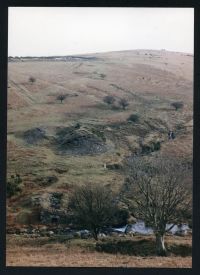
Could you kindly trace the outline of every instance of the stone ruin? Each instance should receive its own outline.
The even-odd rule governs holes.
[[[58,192],[54,192],[54,193],[45,194],[41,196],[37,196],[33,198],[32,199],[32,205],[35,207],[39,207],[40,209],[40,223],[45,224],[61,224],[66,223],[66,210],[62,208],[62,204],[63,194]]]
[[[66,212],[64,210],[50,209],[42,209],[40,213],[40,219],[42,224],[65,224],[66,222]]]

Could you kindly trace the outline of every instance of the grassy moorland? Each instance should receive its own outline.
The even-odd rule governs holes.
[[[147,236],[137,236],[133,238],[118,238],[107,240],[107,239],[99,241],[100,244],[103,243],[110,247],[108,243],[116,243],[117,239],[116,249],[121,248],[121,253],[110,250],[110,252],[100,251],[96,248],[96,242],[93,240],[86,240],[76,239],[70,240],[55,238],[42,238],[32,239],[19,236],[9,236],[7,240],[7,266],[58,266],[73,267],[75,266],[86,267],[152,267],[187,268],[192,266],[191,249],[191,235],[184,238],[176,236],[169,236],[166,238],[168,250],[170,251],[168,257],[156,257],[153,237]]]
[[[22,193],[7,199],[7,229],[40,224],[38,213],[35,213],[36,200],[40,200],[39,207],[47,212],[51,210],[50,199],[54,192],[62,194],[61,209],[65,209],[69,197],[75,186],[95,182],[101,185],[108,185],[115,193],[120,189],[126,177],[119,167],[123,166],[124,159],[131,155],[144,153],[147,158],[153,155],[161,157],[171,157],[189,164],[192,160],[193,103],[193,58],[190,54],[162,51],[139,50],[136,51],[113,52],[61,59],[37,60],[30,59],[12,60],[8,63],[8,122],[7,143],[8,147],[7,162],[7,171],[8,179],[16,173],[20,175],[23,184]],[[9,234],[7,246],[7,265],[72,266],[104,266],[191,267],[191,252],[187,252],[184,258],[181,252],[172,252],[168,257],[158,258],[154,254],[147,256],[136,252],[136,255],[107,253],[88,247],[88,243],[94,241],[87,240],[84,247],[76,244],[76,240],[65,243],[43,241],[43,245],[38,244],[43,238],[33,239]],[[191,236],[180,237],[168,236],[167,243],[172,243],[191,246]],[[185,187],[192,191],[192,176],[188,175]],[[168,140],[168,130],[173,130],[176,136],[175,140]],[[104,103],[104,98],[109,95],[115,99],[112,104]],[[177,110],[173,106],[173,102],[182,102],[183,106]],[[128,103],[127,108],[120,105],[120,99],[125,99]],[[140,238],[144,239],[149,237],[132,237],[136,241]],[[132,114],[136,115],[132,122],[129,118]],[[156,150],[152,149],[156,143],[160,144]],[[64,95],[63,101],[59,100],[59,95]],[[36,81],[29,81],[31,76]]]

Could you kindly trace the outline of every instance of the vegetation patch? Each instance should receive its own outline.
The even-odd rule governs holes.
[[[36,144],[46,139],[47,139],[46,133],[44,129],[40,128],[33,128],[28,130],[23,133],[23,139],[29,144]]]
[[[184,244],[177,245],[175,244],[176,245],[171,245],[168,249],[169,253],[174,254],[174,255],[183,257],[192,256],[192,246]]]
[[[171,106],[175,108],[176,111],[183,108],[184,105],[183,102],[180,102],[179,101],[171,103]]]
[[[106,167],[107,169],[114,170],[122,170],[123,168],[122,164],[118,163],[114,163],[112,164],[107,164]]]
[[[103,131],[98,130],[94,128],[91,129],[91,130],[93,134],[94,134],[101,139],[102,139],[102,141],[106,142],[106,138]]]
[[[40,221],[40,214],[39,209],[36,208],[31,210],[24,209],[19,212],[16,218],[17,223],[25,225],[36,224]]]
[[[49,186],[57,182],[58,180],[59,179],[55,176],[48,176],[44,177],[40,177],[36,178],[36,179],[35,181],[41,186],[45,186],[43,187],[48,186]]]
[[[138,122],[139,120],[139,115],[137,114],[131,114],[128,119],[128,121],[134,122]]]
[[[57,131],[55,141],[57,150],[61,153],[64,153],[78,155],[90,155],[102,153],[106,152],[108,148],[106,147],[104,134],[95,130],[90,131],[86,129],[81,129],[74,127],[67,127]]]
[[[59,235],[53,236],[49,238],[49,243],[60,243],[69,244],[70,241],[73,237],[73,235],[71,235],[67,234],[69,235],[64,236],[66,235]]]
[[[103,241],[98,241],[96,244],[96,250],[100,252],[104,252],[114,254],[120,253],[121,254],[129,255],[142,256],[155,255],[155,245],[154,241],[150,240],[138,240],[140,241],[129,240],[105,239],[101,240]]]
[[[132,240],[128,240],[106,239],[107,238],[100,240],[96,243],[96,250],[99,252],[104,252],[108,253],[115,254],[119,253],[124,255],[145,256],[155,256],[156,254],[155,245],[155,241],[150,239]],[[184,257],[191,256],[192,254],[192,246],[184,244],[170,245],[168,244],[166,245],[167,249],[167,254],[172,254],[178,256]]]
[[[11,175],[11,177],[8,181],[6,187],[7,197],[9,197],[9,198],[15,195],[17,195],[22,192],[23,184],[22,185],[22,180],[19,174],[15,174],[17,175]]]
[[[148,154],[152,152],[160,150],[161,146],[161,142],[159,141],[155,141],[157,142],[151,142],[153,143],[146,145],[148,144],[145,144],[141,145],[142,154]]]

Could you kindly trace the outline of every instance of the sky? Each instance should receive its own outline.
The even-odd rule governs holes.
[[[45,7],[9,7],[8,37],[8,56],[40,56],[67,55],[91,53],[140,49],[154,49],[158,50],[163,49],[180,52],[193,53],[194,35],[194,8],[75,8],[71,7],[65,8],[53,7],[49,8]]]

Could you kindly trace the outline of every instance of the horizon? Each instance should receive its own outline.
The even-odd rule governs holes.
[[[9,55],[8,58],[28,58],[26,57],[30,58],[50,57],[63,57],[80,56],[84,56],[99,54],[109,53],[120,52],[140,51],[151,51],[166,52],[179,53],[184,54],[188,54],[193,56],[194,54],[190,52],[176,51],[169,50],[165,49],[131,49],[129,50],[121,50],[111,51],[97,52],[83,53],[71,54],[67,54],[57,55],[59,54],[53,55],[37,55],[39,56],[33,55],[23,55],[25,56],[15,55],[16,56]]]

